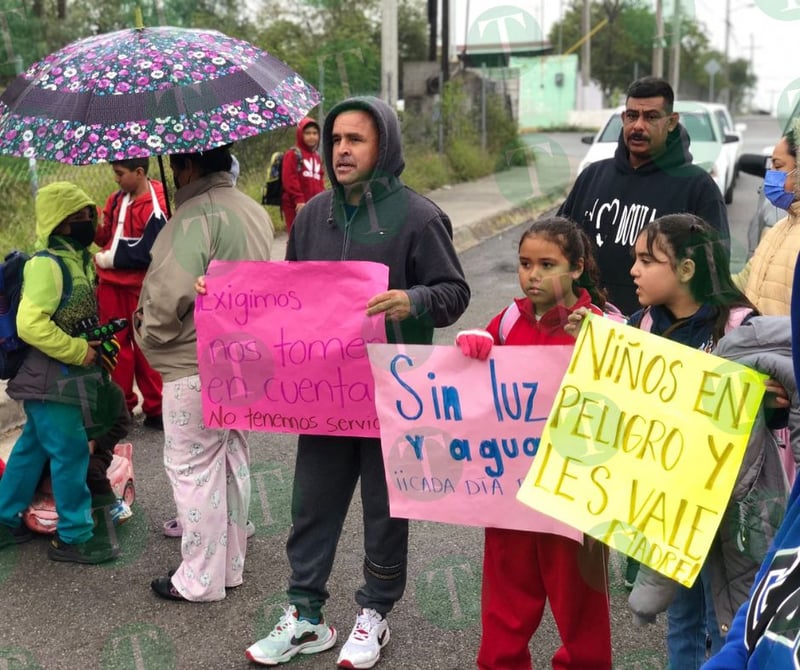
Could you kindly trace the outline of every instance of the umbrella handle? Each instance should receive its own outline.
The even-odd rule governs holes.
[[[163,161],[162,155],[157,155],[157,160],[160,172],[161,180],[163,188],[166,206],[167,219],[170,219],[172,214],[170,200]]]

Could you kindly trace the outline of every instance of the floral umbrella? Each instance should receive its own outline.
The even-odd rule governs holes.
[[[0,153],[78,165],[129,158],[202,151],[297,122],[319,102],[319,93],[283,62],[251,44],[212,30],[197,30],[172,27],[132,28],[79,40],[47,56],[17,77],[0,97]]]

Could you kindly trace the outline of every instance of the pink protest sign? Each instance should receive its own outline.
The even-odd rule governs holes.
[[[581,540],[582,533],[517,501],[516,495],[538,449],[541,433],[573,351],[573,346],[519,346],[495,347],[488,361],[473,360],[463,355],[458,347],[370,345],[368,349],[373,372],[391,516],[468,525],[551,532]]]
[[[365,345],[386,340],[383,316],[366,317],[366,305],[369,299],[388,287],[388,268],[381,264],[361,261],[311,262],[213,261],[206,276],[207,295],[198,297],[195,304],[199,369],[202,382],[204,423],[211,428],[230,428],[274,432],[377,437],[379,433],[372,378]]]

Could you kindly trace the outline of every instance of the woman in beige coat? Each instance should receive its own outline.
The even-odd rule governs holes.
[[[800,247],[800,176],[797,169],[798,140],[800,136],[800,120],[796,120],[788,132],[774,147],[770,167],[764,177],[764,194],[774,206],[787,211],[787,216],[780,220],[763,235],[754,253],[741,272],[731,278],[763,316],[789,316],[794,270]],[[775,434],[776,440],[783,447],[780,451],[789,483],[793,482],[800,465],[800,444],[791,443],[788,430],[777,430]]]
[[[792,283],[795,264],[800,248],[800,180],[797,169],[797,140],[800,136],[800,121],[796,121],[784,137],[776,144],[771,157],[771,165],[765,176],[764,193],[775,206],[787,211],[787,215],[766,232],[760,241],[754,253],[741,272],[733,276],[734,282],[757,308],[762,315],[769,316],[789,315]]]

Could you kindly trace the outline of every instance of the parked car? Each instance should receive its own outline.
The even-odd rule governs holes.
[[[768,201],[763,194],[763,181],[757,188],[757,204],[756,209],[749,223],[747,232],[748,258],[752,255],[765,231],[783,217],[785,213]],[[771,161],[771,157],[773,146],[764,147],[761,154],[743,153],[737,163],[738,170],[757,177],[762,180]]]
[[[691,141],[690,148],[694,163],[703,166],[714,180],[729,205],[732,201],[736,167],[736,162],[733,158],[734,154],[724,148],[726,144],[741,143],[741,136],[724,132],[715,113],[705,103],[692,101],[675,101],[674,110],[680,114],[680,121],[687,131]],[[581,141],[592,145],[578,167],[578,174],[591,163],[613,156],[617,146],[622,124],[621,112],[626,108],[620,106],[611,115],[606,123],[595,136],[584,136]]]
[[[752,255],[766,229],[772,226],[785,216],[784,212],[770,203],[763,194],[763,180],[757,190],[757,207],[748,227],[747,239],[748,243],[748,258]],[[771,157],[774,144],[763,148],[761,153],[743,153],[737,163],[738,170],[755,176],[762,180],[771,162]],[[793,121],[800,117],[800,99],[799,97],[792,112],[786,119],[781,135],[785,135]]]
[[[613,157],[617,147],[622,126],[621,114],[625,107],[621,106],[615,109],[609,118],[596,134],[583,136],[580,140],[585,144],[591,145],[586,154],[579,164],[578,169],[578,175],[589,165],[597,161]]]
[[[739,173],[738,164],[738,160],[743,151],[743,140],[744,134],[747,128],[746,124],[741,122],[735,123],[727,106],[720,103],[703,103],[716,117],[721,128],[725,134],[735,136],[739,138],[737,142],[726,142],[723,147],[730,155],[730,161],[734,168],[733,179],[734,187]]]

